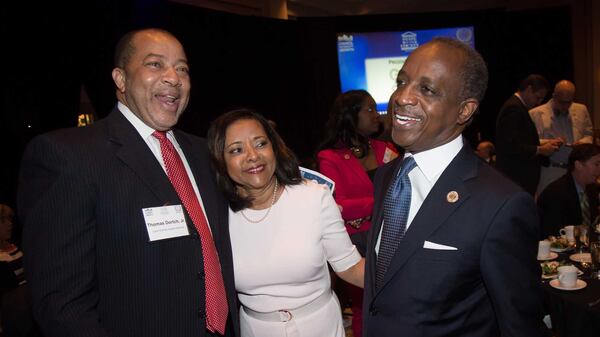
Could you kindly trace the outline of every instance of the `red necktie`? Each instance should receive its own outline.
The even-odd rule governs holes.
[[[164,131],[155,131],[152,135],[159,140],[163,160],[165,164],[168,177],[192,220],[200,236],[202,252],[204,261],[205,280],[206,322],[208,331],[217,332],[224,335],[228,312],[228,308],[225,289],[219,261],[213,239],[204,214],[195,193],[182,161],[176,150]]]

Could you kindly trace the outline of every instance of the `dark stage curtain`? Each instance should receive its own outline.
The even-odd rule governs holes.
[[[141,1],[83,1],[80,5],[53,3],[30,9],[31,3],[22,4],[18,11],[2,11],[1,22],[3,41],[2,63],[5,69],[0,112],[2,153],[0,202],[13,203],[19,159],[26,142],[34,135],[58,128],[75,126],[78,113],[80,88],[84,86],[99,118],[105,116],[115,104],[114,91],[111,76],[113,47],[120,35],[133,28],[156,26],[170,30],[178,36],[186,48],[192,71],[192,95],[190,104],[179,125],[184,130],[203,136],[211,120],[225,111],[239,107],[252,107],[275,121],[284,139],[303,161],[308,163],[321,136],[331,103],[340,90],[336,48],[336,32],[412,30],[469,25],[475,26],[475,44],[487,61],[490,72],[490,85],[479,114],[466,133],[474,143],[479,132],[484,139],[494,139],[495,117],[502,102],[515,91],[519,81],[529,73],[542,73],[552,82],[565,78],[573,78],[570,7],[522,11],[491,10],[467,12],[428,13],[349,17],[303,18],[288,21],[258,17],[241,16],[176,4],[163,0]]]

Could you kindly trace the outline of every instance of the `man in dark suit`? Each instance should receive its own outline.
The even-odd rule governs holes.
[[[229,235],[227,205],[217,189],[204,140],[172,128],[188,104],[190,89],[189,69],[183,46],[168,32],[157,29],[146,29],[126,34],[117,45],[112,75],[117,89],[118,104],[108,117],[88,127],[55,131],[35,138],[29,145],[23,157],[18,198],[20,215],[24,223],[24,239],[25,261],[35,314],[46,337],[116,337],[149,336],[162,337],[235,336],[238,326]]]
[[[396,91],[392,94],[393,114],[393,140],[408,151],[404,156],[380,168],[376,176],[373,224],[367,243],[364,308],[364,329],[366,337],[407,336],[415,337],[456,336],[539,336],[541,324],[541,292],[539,280],[540,271],[536,256],[539,227],[535,205],[531,197],[476,156],[468,144],[464,143],[461,133],[471,120],[484,94],[487,83],[487,69],[483,60],[477,52],[459,41],[447,38],[437,38],[413,51],[398,74]]]
[[[568,159],[568,166],[567,173],[547,186],[538,197],[537,202],[539,208],[542,227],[542,232],[544,239],[549,235],[558,236],[560,229],[568,225],[591,225],[598,215],[598,186],[596,181],[600,175],[600,147],[593,144],[574,145]]]
[[[547,162],[549,156],[558,150],[561,144],[559,139],[546,140],[540,143],[536,127],[529,114],[529,109],[539,105],[548,92],[548,82],[542,75],[533,74],[526,77],[520,84],[517,92],[506,101],[501,108],[496,120],[496,145],[497,149],[496,168],[532,195],[535,195],[540,177],[541,164]]]

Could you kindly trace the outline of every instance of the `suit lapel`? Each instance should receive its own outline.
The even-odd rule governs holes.
[[[569,197],[568,199],[570,207],[569,207],[572,211],[576,219],[582,219],[581,214],[582,214],[581,209],[581,205],[579,199],[579,194],[576,186],[572,176],[569,174],[565,176],[565,182],[567,187],[568,195],[573,197]],[[581,222],[581,220],[578,221]]]
[[[403,158],[399,157],[398,158],[386,165],[379,170],[374,183],[375,189],[375,201],[373,213],[372,226],[368,232],[368,238],[369,248],[366,253],[367,265],[366,263],[367,269],[365,275],[370,279],[367,283],[373,286],[365,290],[373,294],[375,291],[376,264],[377,256],[375,248],[381,230],[383,218],[383,204],[386,192],[390,185],[393,179],[398,173],[401,167]],[[379,174],[383,174],[381,178],[379,178]]]
[[[193,175],[204,206],[204,211],[213,235],[218,232],[220,226],[218,226],[219,221],[218,210],[220,209],[217,204],[217,200],[207,197],[215,194],[214,190],[209,188],[214,184],[211,180],[213,173],[208,170],[208,163],[202,163],[208,161],[207,157],[202,158],[201,154],[205,153],[205,149],[201,149],[193,146],[188,137],[179,130],[174,131],[176,139],[184,153]]]
[[[398,158],[393,163],[389,163],[393,166],[385,172],[380,185],[384,187],[376,190],[375,200],[379,200],[373,212],[372,226],[370,230],[374,236],[374,241],[371,242],[376,242],[378,236],[381,229],[383,218],[383,204],[387,190],[392,182],[394,178],[398,173],[401,168],[403,159]],[[374,250],[375,244],[373,244],[373,254]]]
[[[392,260],[385,276],[381,290],[390,280],[407,262],[410,257],[423,247],[424,241],[431,236],[432,233],[445,222],[447,218],[459,208],[469,198],[470,193],[465,183],[465,181],[477,175],[477,159],[471,150],[469,145],[466,142],[461,150],[444,171],[427,196],[409,227]],[[453,191],[458,194],[458,199],[454,202],[448,201],[448,194]],[[393,171],[397,172],[397,168]]]
[[[139,134],[120,112],[115,108],[111,114],[107,117],[109,140],[114,143],[121,145],[116,151],[116,156],[136,174],[162,204],[167,205],[180,204],[181,202],[164,171],[155,157]]]
[[[363,184],[368,184],[371,182],[368,175],[360,163],[359,159],[356,158],[350,149],[344,147],[339,153],[341,158],[341,162],[346,164],[347,169],[352,172],[355,178],[361,180]]]

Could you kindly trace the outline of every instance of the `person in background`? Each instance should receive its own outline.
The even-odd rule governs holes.
[[[540,142],[536,128],[527,110],[537,107],[542,101],[548,92],[548,82],[542,75],[533,74],[526,77],[520,84],[517,92],[510,97],[502,106],[496,120],[496,143],[497,153],[496,168],[519,185],[534,197],[536,192],[540,176],[540,168],[543,162],[547,161],[549,156],[556,152],[562,143],[559,139],[547,140]]]
[[[389,112],[390,103],[388,102],[385,114],[379,114],[378,118],[380,126],[378,134],[370,137],[372,138],[392,144],[398,153],[404,152],[403,150],[393,143],[391,135],[391,130],[392,120],[390,110]]]
[[[493,166],[495,165],[496,156],[496,152],[495,147],[493,143],[489,141],[481,141],[477,146],[476,151],[475,151],[477,155],[489,164]]]
[[[23,254],[19,247],[13,242],[14,212],[10,206],[4,204],[0,204],[0,320],[2,331],[1,336],[6,337],[29,337],[40,336],[39,330],[33,319],[23,264]]]
[[[542,226],[542,237],[546,238],[550,235],[558,236],[560,229],[568,225],[582,225],[591,226],[598,215],[598,194],[599,190],[597,180],[600,176],[600,146],[585,143],[573,146],[568,159],[567,173],[548,185],[542,192],[537,200]]]
[[[274,337],[297,336],[344,337],[340,305],[331,289],[328,262],[340,278],[362,288],[364,277],[364,260],[352,244],[344,228],[340,212],[330,192],[326,187],[301,178],[297,159],[263,116],[250,110],[241,109],[228,112],[215,120],[208,131],[208,146],[217,174],[217,181],[230,202],[229,223],[233,253],[236,287],[241,304],[240,315],[241,337]]]
[[[17,245],[13,243],[12,239],[14,226],[14,212],[11,207],[5,204],[0,204],[0,262],[2,262],[2,278],[1,280],[2,288],[12,288],[26,283],[22,261],[23,254]]]
[[[540,269],[536,259],[539,231],[537,211],[532,197],[477,157],[468,144],[463,140],[462,133],[473,117],[486,91],[488,75],[484,60],[475,50],[460,41],[448,38],[436,38],[420,46],[409,55],[397,77],[397,88],[392,95],[393,109],[392,138],[407,151],[403,156],[381,167],[375,177],[375,198],[372,225],[369,234],[366,257],[363,337],[389,337],[396,336],[427,337],[457,336],[468,337],[520,336],[535,337],[542,335],[542,295],[540,285]]]
[[[351,236],[357,233],[368,231],[371,226],[371,216],[373,208],[373,179],[376,169],[380,166],[394,159],[398,156],[393,144],[371,138],[379,129],[379,121],[375,101],[367,91],[361,90],[352,90],[339,95],[334,101],[326,127],[326,137],[318,149],[317,156],[319,171],[330,178],[335,182],[335,202],[342,207],[342,215],[348,232]],[[362,336],[362,289],[348,285],[352,303],[352,325],[354,336]]]
[[[238,320],[227,218],[227,204],[217,187],[211,167],[205,140],[173,128],[189,102],[191,81],[188,63],[182,44],[170,32],[153,28],[129,32],[120,39],[115,52],[115,67],[112,72],[118,103],[108,117],[87,127],[59,130],[38,136],[29,144],[22,161],[18,195],[18,210],[24,226],[25,265],[32,295],[34,313],[46,337],[166,337],[237,336]]]
[[[537,190],[538,194],[541,193],[546,186],[567,172],[568,160],[569,154],[571,150],[570,146],[585,143],[592,143],[593,139],[593,129],[591,120],[586,106],[582,104],[573,102],[575,93],[575,85],[571,82],[567,80],[562,80],[555,85],[552,97],[548,102],[530,110],[529,113],[536,127],[540,142],[545,142],[556,139],[565,144],[549,157],[549,166],[541,166],[541,175]]]

